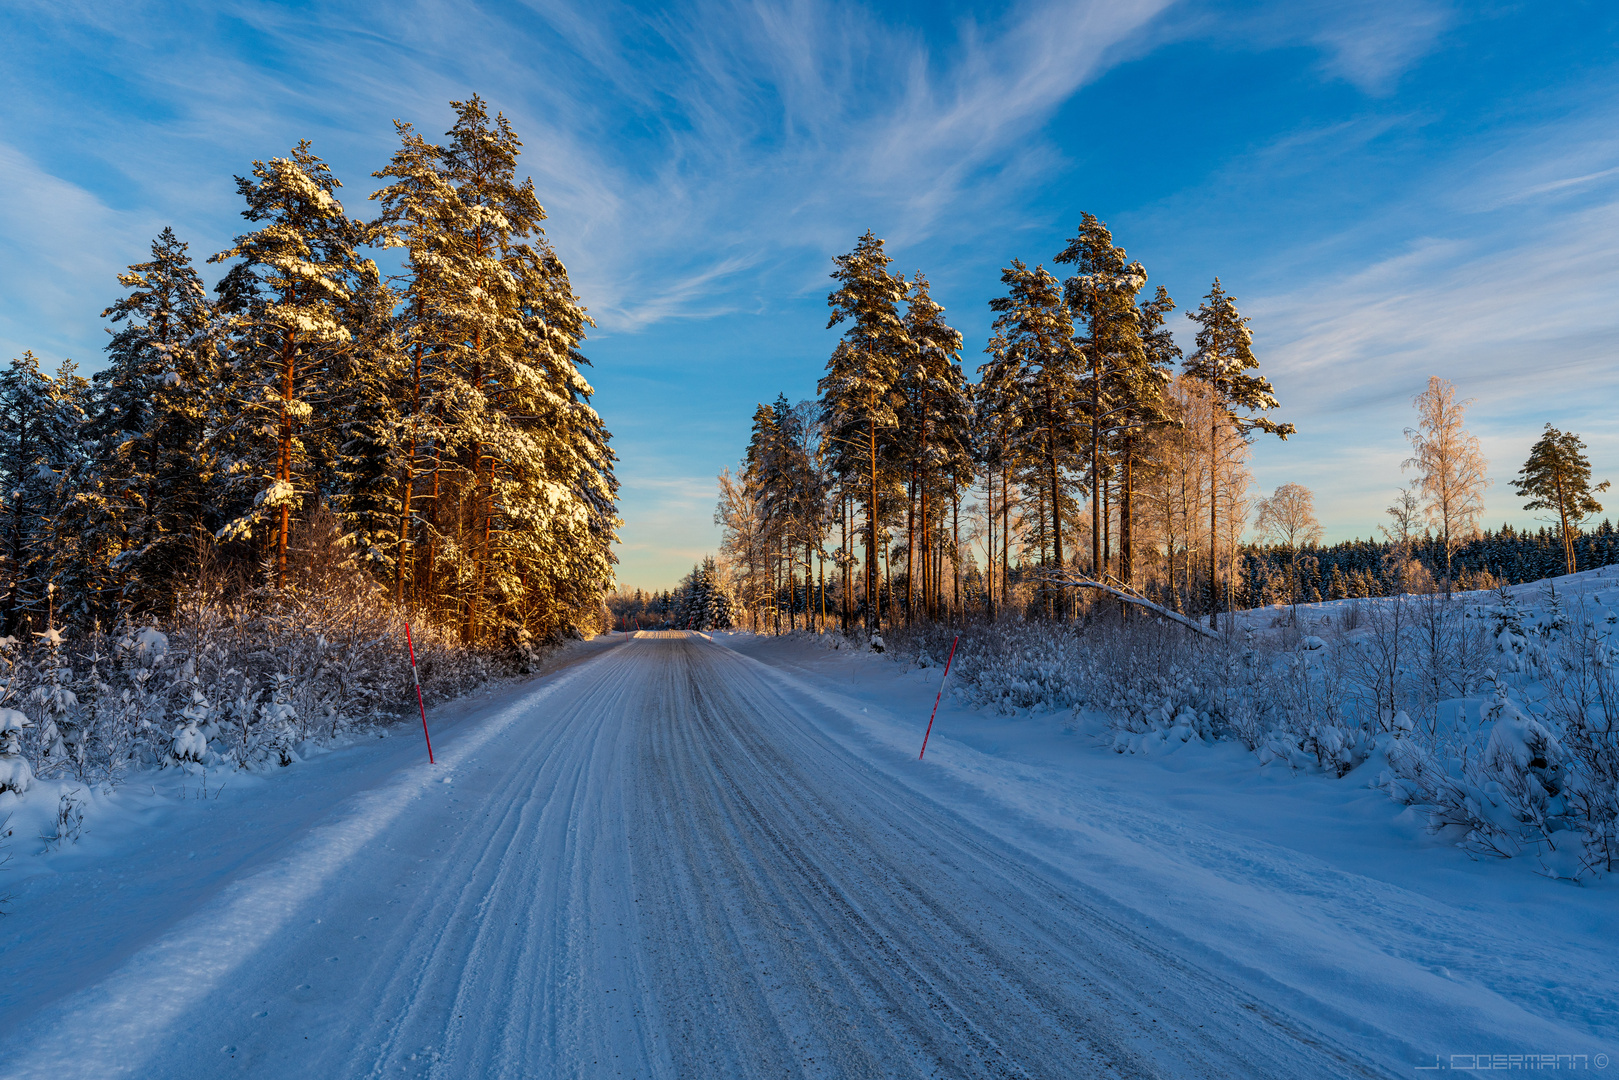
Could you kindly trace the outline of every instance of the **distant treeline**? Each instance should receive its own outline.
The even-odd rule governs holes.
[[[1566,570],[1563,542],[1556,529],[1520,530],[1504,524],[1499,531],[1488,531],[1455,547],[1451,560],[1459,589],[1475,589],[1523,583],[1563,575]],[[1393,543],[1360,539],[1304,549],[1299,556],[1299,601],[1304,602],[1387,595],[1399,589],[1399,550]],[[1289,601],[1289,555],[1284,550],[1246,545],[1240,552],[1240,578],[1237,588],[1239,606],[1248,607]],[[1573,540],[1577,570],[1619,564],[1619,533],[1609,519]],[[1445,564],[1442,540],[1425,535],[1412,541],[1410,555],[1432,579],[1441,576]]]

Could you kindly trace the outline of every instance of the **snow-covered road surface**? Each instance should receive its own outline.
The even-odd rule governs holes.
[[[1341,1034],[1306,1022],[1189,961],[1110,901],[856,755],[758,662],[694,635],[640,636],[538,683],[532,691],[442,737],[439,767],[390,765],[266,859],[205,894],[95,983],[1,1029],[0,1074],[21,1077],[699,1077],[1032,1076],[1336,1077],[1397,1075]]]

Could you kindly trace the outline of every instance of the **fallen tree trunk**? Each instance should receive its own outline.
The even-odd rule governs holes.
[[[1088,578],[1064,574],[1050,576],[1050,580],[1057,584],[1082,588],[1095,589],[1109,594],[1123,602],[1141,607],[1162,618],[1191,630],[1203,636],[1216,640],[1225,640],[1222,634],[1178,613],[1164,607],[1137,594],[1103,582]]]

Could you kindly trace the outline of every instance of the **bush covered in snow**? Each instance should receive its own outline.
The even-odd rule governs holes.
[[[193,591],[162,626],[133,624],[78,634],[50,629],[31,642],[0,638],[0,791],[22,796],[36,776],[102,784],[137,769],[271,769],[298,761],[301,745],[331,741],[353,728],[380,724],[416,709],[401,612],[365,593],[336,591],[315,595],[290,591],[284,595],[249,595],[236,602]],[[424,694],[429,702],[457,695],[501,672],[521,668],[528,655],[495,657],[460,646],[453,634],[428,626],[414,626],[415,646]]]
[[[1531,858],[1546,875],[1570,878],[1613,870],[1619,862],[1619,636],[1619,591],[1604,599],[1598,578],[1559,587],[1533,585],[1487,593],[1393,597],[1311,606],[1297,613],[1267,608],[1238,614],[1233,632],[1218,640],[1139,616],[1121,617],[1113,604],[1092,605],[1089,617],[1067,622],[1005,620],[956,628],[932,625],[893,628],[887,636],[890,654],[916,666],[942,665],[955,633],[962,635],[952,674],[953,693],[971,705],[1007,713],[1072,709],[1102,714],[1112,729],[1112,747],[1122,753],[1162,753],[1188,743],[1233,738],[1256,752],[1259,763],[1359,778],[1416,809],[1434,830],[1475,855]]]

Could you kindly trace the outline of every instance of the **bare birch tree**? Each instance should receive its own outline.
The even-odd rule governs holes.
[[[1417,485],[1428,521],[1438,528],[1445,555],[1444,585],[1447,597],[1452,589],[1451,560],[1457,544],[1477,534],[1484,507],[1482,494],[1489,485],[1488,466],[1478,440],[1463,427],[1464,412],[1473,399],[1459,400],[1453,383],[1433,375],[1425,391],[1412,398],[1420,420],[1417,427],[1404,431],[1413,448],[1413,456],[1402,462],[1402,469],[1413,468],[1419,472]]]
[[[1259,501],[1256,528],[1265,539],[1288,551],[1290,559],[1290,588],[1291,602],[1296,608],[1298,593],[1298,556],[1304,545],[1318,543],[1324,534],[1314,512],[1313,493],[1303,485],[1287,483],[1277,487],[1271,496]]]

